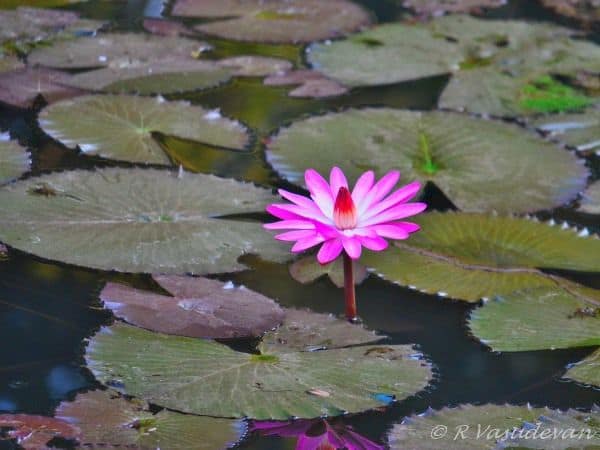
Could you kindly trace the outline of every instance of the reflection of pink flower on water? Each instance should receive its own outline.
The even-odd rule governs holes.
[[[369,440],[355,432],[348,426],[344,425],[341,421],[334,422],[330,422],[324,419],[316,419],[312,420],[299,420],[283,422],[273,421],[253,421],[250,426],[250,431],[256,431],[264,436],[298,437],[296,450],[336,450],[340,449],[353,450],[383,450],[384,447]]]

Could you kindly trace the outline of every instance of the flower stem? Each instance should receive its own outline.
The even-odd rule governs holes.
[[[346,317],[349,321],[354,322],[357,320],[357,314],[355,294],[355,288],[353,266],[353,262],[346,252],[343,252],[344,278],[345,307]]]

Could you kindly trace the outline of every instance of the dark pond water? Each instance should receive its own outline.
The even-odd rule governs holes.
[[[415,343],[434,364],[436,379],[427,391],[382,411],[366,413],[343,419],[362,434],[381,443],[387,429],[405,415],[459,403],[527,403],[563,408],[574,407],[588,408],[600,402],[600,392],[560,379],[567,365],[584,357],[592,350],[542,351],[505,354],[492,353],[469,336],[464,322],[472,306],[458,302],[444,301],[399,287],[371,277],[358,288],[359,311],[367,327],[387,335],[393,344]],[[0,262],[0,411],[51,414],[60,401],[73,398],[78,391],[95,387],[95,380],[82,364],[83,340],[112,319],[110,314],[100,308],[98,294],[105,282],[119,278],[139,287],[152,288],[151,280],[143,276],[129,276],[86,270],[45,261],[17,251],[10,251],[8,259]],[[265,163],[262,140],[279,127],[303,116],[358,105],[386,105],[405,108],[431,109],[447,79],[443,77],[378,88],[358,89],[349,95],[329,100],[300,100],[287,97],[287,88],[264,87],[259,79],[239,79],[219,88],[182,97],[204,106],[221,108],[222,113],[245,122],[255,133],[254,147],[251,153],[228,152],[170,138],[159,137],[174,161],[190,170],[249,180],[264,185],[285,185]],[[309,307],[315,311],[339,314],[343,312],[342,292],[325,279],[302,287],[290,277],[286,266],[248,259],[252,271],[222,276],[276,299],[283,305]],[[47,171],[116,164],[98,159],[81,156],[44,136],[36,126],[34,113],[0,108],[0,129],[9,131],[33,149],[34,175]],[[111,20],[118,29],[140,30],[143,15],[160,15],[161,1],[141,0],[120,1],[93,0],[71,7],[91,18]],[[257,53],[286,57],[303,65],[302,49],[298,47],[241,44],[209,39],[215,46],[214,58],[234,54]],[[488,16],[558,21],[553,15],[544,11],[533,1],[512,1]],[[403,12],[395,0],[361,0],[382,21],[397,20]],[[273,449],[294,448],[294,439],[249,437],[239,447],[247,449]],[[544,214],[600,230],[593,218],[563,208]],[[432,188],[427,193],[429,203],[442,210],[453,206],[438,192]],[[570,274],[571,278],[600,289],[600,279]],[[598,178],[598,157],[587,162]]]

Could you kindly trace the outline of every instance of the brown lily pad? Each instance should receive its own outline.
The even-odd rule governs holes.
[[[162,276],[154,275],[154,280],[163,288],[170,293],[173,297],[140,290],[114,283],[108,283],[101,292],[100,297],[107,308],[111,309],[116,316],[138,326],[162,333],[192,337],[213,338],[233,338],[257,336],[275,327],[283,321],[284,311],[272,300],[244,287],[209,279],[183,276]]]
[[[38,40],[46,38],[51,33],[73,24],[79,20],[79,14],[69,11],[24,7],[20,7],[14,10],[8,10],[0,11],[0,41],[15,41],[23,39],[33,39]]]
[[[404,0],[403,6],[409,8],[422,17],[437,17],[449,13],[479,13],[486,9],[499,7],[506,4],[507,0]]]
[[[595,25],[600,23],[600,2],[597,0],[542,0],[542,4],[556,13],[576,20],[580,22],[585,26]]]
[[[27,68],[27,69],[8,72],[0,73],[0,102],[20,108],[31,108],[41,96],[44,101],[48,104],[61,100],[81,95],[85,92],[80,89],[64,86],[71,79],[71,75],[63,72],[42,68]]]
[[[293,70],[275,74],[265,78],[264,83],[266,85],[276,86],[299,85],[298,87],[290,91],[288,95],[291,97],[306,98],[321,98],[341,95],[347,93],[349,89],[342,84],[325,76],[319,72],[302,68],[301,70]]]
[[[0,416],[0,428],[9,428],[7,435],[9,439],[15,439],[20,446],[26,450],[42,450],[47,448],[46,444],[54,438],[59,437],[66,439],[74,439],[78,438],[80,432],[78,428],[62,420],[50,417],[24,414],[4,414]]]
[[[272,0],[268,1],[258,0],[177,0],[171,13],[176,16],[217,18],[221,19],[196,26],[199,31],[229,39],[248,41],[280,43],[288,42],[295,43],[305,43],[318,40],[342,36],[358,30],[371,22],[370,15],[358,5],[346,0]]]
[[[284,59],[278,58],[259,56],[233,56],[235,57],[226,58],[216,62],[221,67],[233,70],[233,76],[258,77],[263,77],[269,75],[278,74],[292,69],[293,65],[290,61]]]

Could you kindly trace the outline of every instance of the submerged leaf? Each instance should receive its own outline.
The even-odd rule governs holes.
[[[4,134],[0,133],[0,185],[12,181],[30,169],[31,161],[29,153],[15,141],[11,141],[8,132]]]
[[[207,338],[234,338],[258,336],[280,324],[284,316],[283,310],[272,300],[242,286],[236,287],[231,284],[205,278],[178,276],[153,276],[154,280],[173,296],[168,296],[140,290],[114,283],[108,283],[100,294],[100,298],[114,314],[132,324],[151,330],[169,334]]]
[[[564,376],[575,381],[589,385],[593,385],[600,388],[600,349],[598,349],[585,359],[573,365],[569,368]]]
[[[425,363],[410,356],[414,353],[410,346],[370,346],[311,352],[287,352],[271,354],[250,354],[233,351],[229,347],[215,342],[153,333],[123,324],[116,324],[108,328],[104,328],[92,338],[87,348],[86,359],[89,368],[104,383],[121,385],[125,392],[162,406],[190,413],[227,417],[247,417],[259,419],[287,419],[291,417],[311,418],[319,416],[361,411],[383,405],[377,396],[382,393],[401,399],[424,388],[431,376],[430,367]],[[315,390],[325,391],[330,395],[314,395]]]
[[[263,80],[265,85],[279,86],[294,85],[300,85],[289,92],[289,96],[293,97],[310,98],[320,98],[341,95],[348,92],[349,89],[338,82],[330,79],[318,72],[311,70],[302,69],[300,70],[293,70],[272,75]]]
[[[30,108],[34,106],[37,100],[41,97],[47,103],[52,103],[61,100],[81,95],[85,92],[79,89],[64,85],[71,79],[71,75],[64,72],[57,71],[41,68],[27,68],[27,69],[8,72],[0,73],[0,102],[20,108]]]
[[[95,154],[109,158],[136,162],[170,164],[169,158],[152,135],[153,131],[171,136],[198,141],[211,145],[242,150],[249,142],[245,127],[238,122],[221,116],[217,111],[209,111],[185,102],[167,102],[160,98],[147,98],[135,96],[96,95],[86,96],[52,105],[40,112],[39,121],[44,131],[67,146],[79,146],[84,153]]]
[[[38,450],[47,448],[46,444],[56,437],[67,439],[74,439],[78,438],[80,432],[78,428],[64,421],[50,417],[24,414],[0,414],[0,429],[7,428],[8,430],[7,435],[9,439],[15,439],[22,449],[29,450]],[[3,440],[0,435],[0,442]]]
[[[327,276],[337,287],[344,287],[344,281],[343,262],[341,257],[329,264],[325,265],[319,264],[315,256],[311,255],[299,259],[290,265],[289,270],[292,277],[297,281],[304,284],[310,283],[323,276]],[[367,269],[358,261],[354,261],[353,265],[354,281],[356,285],[361,284],[368,276]]]
[[[384,24],[341,41],[313,44],[306,55],[313,67],[330,77],[350,86],[390,84],[439,75],[454,74],[439,99],[439,107],[463,110],[476,113],[509,116],[533,113],[540,110],[551,111],[579,108],[591,100],[564,86],[557,101],[557,90],[531,93],[531,83],[550,75],[573,77],[583,70],[592,73],[600,72],[600,46],[590,42],[570,38],[573,32],[555,25],[508,21],[483,20],[461,15],[450,15],[422,24]],[[530,101],[533,93],[538,101]]]
[[[291,62],[285,59],[261,56],[234,56],[217,61],[217,64],[221,67],[233,70],[234,76],[257,77],[262,77],[283,72],[290,70],[294,66]]]
[[[177,0],[171,13],[176,16],[216,18],[216,20],[198,25],[196,30],[228,39],[249,41],[280,43],[300,43],[341,36],[353,32],[370,23],[370,15],[360,7],[347,0],[329,0],[325,2],[318,0],[273,0],[266,2],[259,0],[249,0],[242,2],[235,0]]]
[[[134,399],[128,400],[114,392],[97,390],[80,394],[71,402],[62,402],[55,413],[57,417],[81,429],[80,444],[85,448],[129,448],[150,449],[167,448],[175,450],[203,449],[210,450],[229,447],[237,442],[243,433],[245,427],[238,421],[190,415],[164,410],[153,414],[145,402]]]
[[[600,239],[575,230],[531,221],[524,219],[461,213],[429,213],[414,219],[423,229],[405,242],[399,241],[384,253],[365,253],[363,263],[388,280],[429,293],[470,301],[510,294],[514,291],[527,288],[544,287],[556,289],[566,281],[545,274],[537,269],[546,268],[582,271],[600,271]]]
[[[484,343],[496,351],[523,351],[592,346],[600,345],[600,292],[569,284],[562,289],[554,288],[541,288],[518,291],[492,299],[473,311],[469,320],[469,326],[473,334]]]
[[[267,157],[272,166],[285,178],[292,182],[299,182],[305,169],[311,167],[324,174],[334,165],[338,165],[354,180],[366,169],[373,169],[380,174],[393,168],[400,170],[406,182],[414,180],[429,180],[436,184],[457,207],[466,211],[522,212],[552,208],[572,199],[583,189],[589,171],[572,155],[514,125],[475,118],[455,113],[437,112],[418,112],[385,108],[352,110],[315,117],[293,123],[290,127],[281,129],[269,145]],[[506,181],[510,179],[511,189],[506,189]]]
[[[46,258],[99,269],[133,272],[182,274],[188,272],[199,274],[242,270],[245,266],[236,260],[245,253],[255,253],[268,260],[283,261],[289,258],[285,246],[274,240],[258,223],[218,217],[235,214],[260,212],[275,199],[269,190],[256,187],[250,184],[203,174],[177,173],[162,170],[106,168],[92,172],[83,170],[51,174],[18,182],[0,190],[0,241],[17,248]]]
[[[359,325],[350,323],[336,318],[332,315],[315,313],[308,310],[286,309],[284,322],[276,329],[266,334],[263,338],[260,348],[263,354],[296,351],[311,351],[345,347],[355,345],[374,343],[386,337],[368,330]]]
[[[101,33],[94,36],[56,42],[52,46],[35,49],[28,57],[28,63],[54,68],[71,69],[79,69],[105,67],[120,68],[134,68],[157,60],[175,58],[193,60],[194,56],[208,47],[205,43],[186,38],[157,36],[139,33]]]
[[[582,194],[582,198],[580,202],[579,211],[591,214],[600,214],[600,181],[596,181],[589,186]]]

